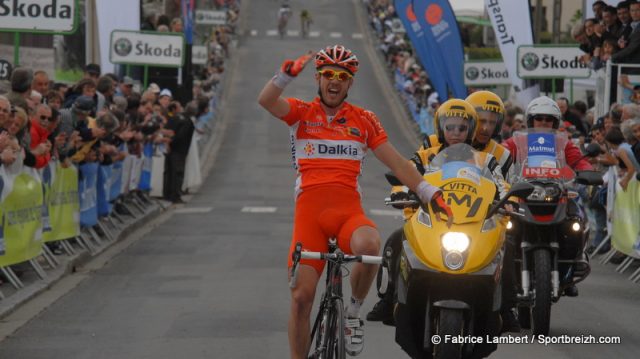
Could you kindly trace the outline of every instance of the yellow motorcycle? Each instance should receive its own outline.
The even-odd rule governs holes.
[[[446,148],[433,158],[424,177],[428,182],[441,188],[446,201],[453,211],[453,221],[440,217],[429,208],[421,207],[416,197],[411,194],[408,200],[396,201],[387,200],[387,204],[410,206],[417,210],[404,226],[404,239],[397,268],[391,273],[397,273],[397,305],[394,312],[396,327],[396,341],[411,358],[482,358],[495,351],[501,327],[499,312],[501,297],[501,272],[503,257],[503,244],[509,216],[516,213],[508,212],[503,208],[510,196],[524,198],[532,192],[533,187],[525,183],[514,185],[503,200],[497,200],[496,189],[491,173],[485,166],[486,154],[475,151],[470,145],[458,144]],[[396,178],[388,174],[386,179],[393,185],[401,185]]]

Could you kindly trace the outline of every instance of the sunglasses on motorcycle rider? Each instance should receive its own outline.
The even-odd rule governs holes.
[[[533,119],[534,121],[538,121],[550,123],[555,121],[556,120],[554,117],[548,116],[534,116]]]
[[[349,73],[345,71],[341,71],[329,69],[325,69],[323,70],[319,70],[318,73],[323,77],[329,80],[333,80],[335,79],[341,81],[346,81],[352,78],[353,76]]]
[[[468,130],[468,125],[463,124],[459,125],[451,124],[449,124],[444,126],[446,131],[448,132],[452,132],[457,129],[459,133],[460,132],[464,132]]]

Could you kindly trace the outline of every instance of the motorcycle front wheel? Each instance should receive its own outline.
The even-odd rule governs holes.
[[[532,317],[532,331],[534,335],[548,335],[550,327],[551,303],[551,255],[549,251],[544,249],[539,249],[533,252],[534,262],[534,286],[535,294],[534,305],[531,311]]]
[[[448,335],[451,337],[463,335],[464,323],[464,313],[460,310],[441,308],[439,311],[439,319],[437,329],[437,334],[441,337],[441,342],[434,347],[434,359],[456,359],[462,357],[462,344],[458,344],[449,342],[445,342],[444,338]]]

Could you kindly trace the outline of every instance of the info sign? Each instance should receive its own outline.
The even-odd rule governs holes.
[[[525,79],[528,78],[588,78],[591,74],[591,70],[588,65],[580,61],[580,57],[585,53],[576,46],[547,46],[526,45],[518,47],[517,60],[518,77]]]
[[[481,86],[504,85],[511,85],[507,68],[505,66],[504,62],[500,61],[479,61],[475,62],[465,62],[464,67],[464,82],[466,86]]]
[[[78,0],[0,0],[0,31],[25,32],[30,32],[39,33],[43,32],[52,33],[70,34],[75,31],[77,6]]]
[[[111,33],[110,50],[110,61],[114,64],[127,64],[172,67],[181,67],[184,61],[185,43],[184,36],[180,33],[135,32],[133,31],[115,30]]]

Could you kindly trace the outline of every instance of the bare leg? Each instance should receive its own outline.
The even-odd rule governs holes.
[[[380,247],[380,236],[378,232],[375,228],[368,226],[363,226],[356,229],[353,234],[351,240],[351,249],[355,255],[370,255],[375,256],[379,255]],[[350,280],[352,289],[352,294],[355,299],[364,300],[369,291],[377,272],[378,266],[369,264],[356,263],[353,268],[350,276]]]
[[[298,274],[296,286],[291,292],[292,301],[288,329],[288,334],[290,346],[291,358],[296,359],[305,359],[309,349],[310,341],[310,315],[312,308],[319,275],[313,267],[306,265],[300,265],[298,269]]]

